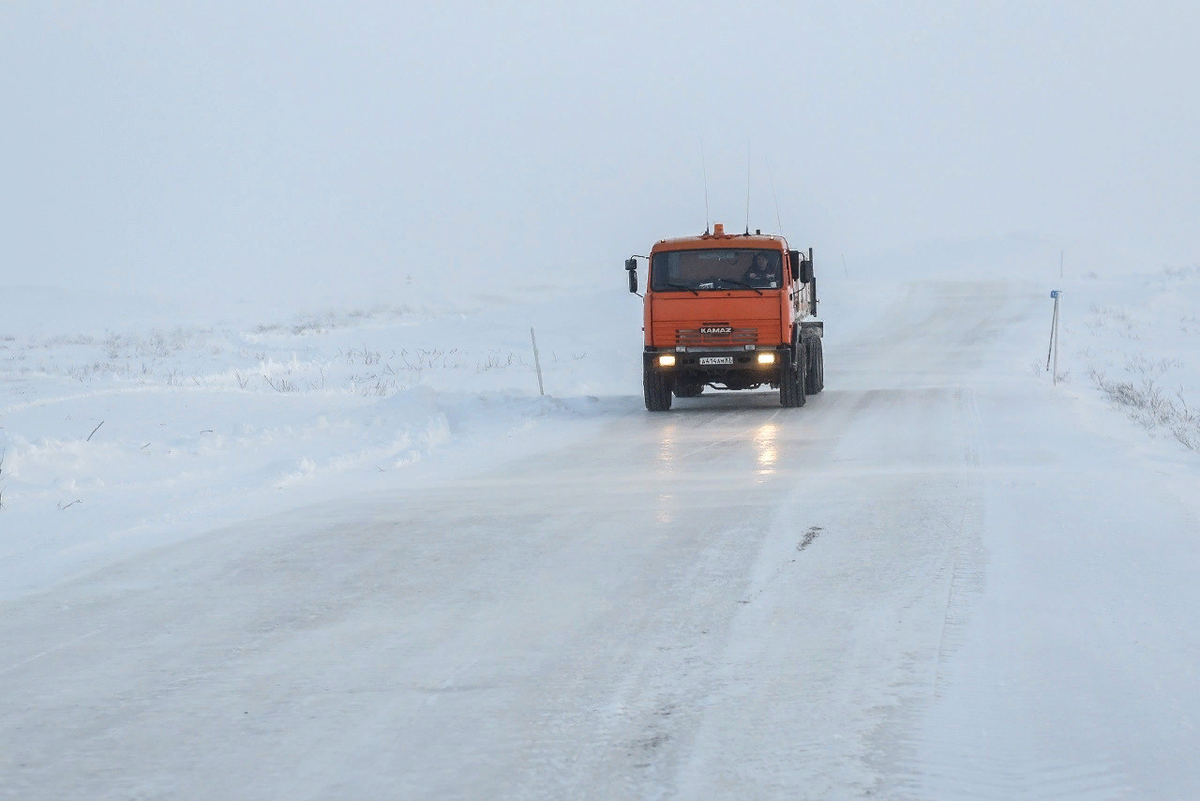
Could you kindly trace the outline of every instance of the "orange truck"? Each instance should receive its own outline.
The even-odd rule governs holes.
[[[803,407],[807,396],[823,390],[823,322],[817,318],[817,303],[812,251],[790,250],[785,237],[760,233],[729,234],[719,222],[702,235],[661,240],[654,244],[648,257],[633,256],[625,262],[631,292],[638,293],[638,258],[648,259],[649,274],[644,296],[643,388],[646,408],[651,411],[669,411],[673,397],[696,397],[707,387],[730,390],[751,389],[766,385],[778,389],[782,407]]]

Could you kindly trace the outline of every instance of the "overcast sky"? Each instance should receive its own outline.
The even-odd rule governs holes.
[[[15,2],[0,5],[0,286],[28,284],[244,298],[269,294],[305,302],[403,299],[404,276],[446,272],[456,281],[622,282],[621,260],[661,237],[701,232],[705,223],[700,140],[706,151],[711,217],[739,230],[745,223],[747,141],[750,155],[751,227],[775,230],[777,217],[792,242],[855,261],[920,250],[933,241],[967,242],[1021,235],[1057,251],[1107,247],[1150,262],[1200,262],[1200,6],[1192,2],[639,4],[483,3]]]

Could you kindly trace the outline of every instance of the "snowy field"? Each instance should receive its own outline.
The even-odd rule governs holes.
[[[1200,266],[1164,269],[1155,273],[1106,280],[1094,273],[1065,285],[1062,337],[1059,366],[1060,376],[1083,397],[1093,396],[1082,389],[1097,389],[1108,403],[1147,431],[1151,438],[1171,440],[1192,451],[1200,451]]]
[[[432,453],[441,472],[468,472],[587,433],[587,421],[630,409],[639,386],[640,301],[618,290],[535,301],[545,290],[451,301],[442,292],[417,290],[394,304],[229,323],[195,314],[181,322],[176,309],[137,297],[95,298],[48,290],[15,288],[4,291],[6,312],[0,324],[0,567],[0,599],[35,588],[113,558],[228,523],[356,492],[386,489],[424,472]],[[538,334],[546,396],[540,396],[529,328]]]
[[[1055,281],[1030,279],[888,281],[823,278],[828,389],[799,410],[779,410],[775,393],[707,393],[659,416],[645,413],[640,394],[640,302],[621,289],[524,292],[459,301],[427,288],[375,307],[237,316],[17,287],[0,330],[0,609],[0,694],[9,699],[0,733],[0,798],[161,796],[183,788],[198,797],[1185,798],[1200,793],[1195,572],[1200,499],[1195,407],[1200,404],[1200,270],[1169,269]],[[1045,369],[1053,288],[1064,289],[1057,387]],[[539,395],[528,328],[536,328],[547,394]]]

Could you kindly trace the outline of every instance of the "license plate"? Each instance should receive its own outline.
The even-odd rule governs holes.
[[[698,361],[700,365],[732,365],[734,361],[732,356],[719,356],[717,357],[700,357]]]

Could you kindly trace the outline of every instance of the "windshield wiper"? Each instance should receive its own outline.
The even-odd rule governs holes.
[[[668,283],[664,285],[666,286],[678,289],[685,290],[689,291],[698,296],[700,294],[695,289],[687,286],[680,285]]]
[[[750,289],[760,295],[764,295],[762,291],[756,288],[743,283],[732,279],[722,278],[714,279],[716,280],[736,284],[736,285]]]

